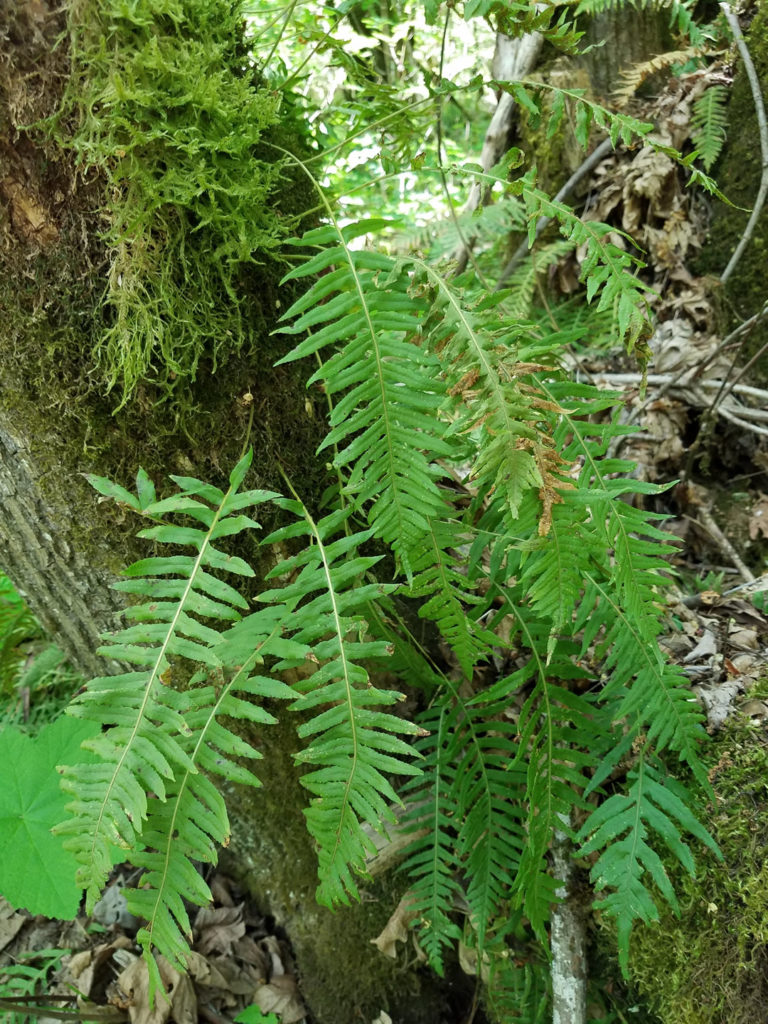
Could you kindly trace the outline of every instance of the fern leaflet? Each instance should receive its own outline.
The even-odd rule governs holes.
[[[243,772],[228,756],[259,754],[214,721],[217,713],[263,722],[269,719],[258,707],[233,695],[237,691],[261,695],[265,686],[242,672],[220,688],[198,686],[204,676],[196,676],[185,693],[170,686],[171,659],[184,658],[215,673],[222,672],[221,634],[206,623],[235,621],[247,604],[236,590],[214,574],[223,570],[242,576],[254,575],[247,563],[222,551],[214,542],[259,525],[240,511],[276,496],[262,490],[238,492],[253,457],[250,452],[232,469],[227,492],[190,477],[173,477],[181,492],[158,502],[153,485],[142,470],[137,477],[137,496],[101,477],[90,480],[99,491],[122,502],[156,522],[138,535],[160,543],[193,548],[193,554],[172,554],[145,559],[132,565],[116,588],[144,599],[126,610],[133,623],[107,639],[101,654],[139,667],[130,672],[95,679],[68,709],[71,714],[99,723],[104,731],[85,745],[101,757],[99,762],[65,767],[62,786],[74,797],[68,807],[71,817],[59,827],[80,864],[78,880],[87,890],[88,907],[92,907],[111,867],[111,847],[124,847],[135,864],[148,868],[148,889],[133,892],[130,905],[149,919],[141,939],[151,965],[153,984],[160,981],[150,953],[154,948],[182,966],[190,928],[182,897],[201,904],[210,897],[191,860],[215,861],[215,843],[226,841],[228,826],[223,800],[201,769],[246,781]],[[184,515],[202,526],[185,526],[165,520],[167,515]],[[277,624],[274,614],[267,625],[273,634]],[[269,683],[269,696],[279,695],[277,686]]]
[[[345,490],[359,506],[366,508],[374,533],[392,545],[406,573],[411,575],[411,563],[430,518],[444,514],[445,506],[436,482],[442,474],[431,459],[451,454],[437,415],[444,394],[435,357],[411,340],[420,334],[421,318],[426,308],[424,300],[409,293],[410,279],[402,264],[381,253],[351,250],[350,241],[382,226],[383,222],[370,221],[340,229],[335,225],[314,229],[291,243],[302,246],[325,246],[318,254],[288,274],[284,280],[309,277],[337,265],[317,281],[284,315],[296,320],[282,331],[293,334],[312,331],[282,362],[318,352],[331,344],[340,345],[309,381],[322,381],[330,396],[343,392],[331,415],[331,430],[320,449],[337,444],[341,449],[333,464],[351,470]]]
[[[727,123],[727,89],[721,85],[712,85],[694,102],[691,120],[691,140],[706,171],[710,170],[719,156],[726,137]]]
[[[355,876],[365,873],[365,858],[374,850],[362,826],[366,823],[378,831],[395,818],[387,803],[399,800],[386,775],[413,775],[419,772],[409,761],[413,749],[399,736],[418,734],[418,727],[381,709],[396,703],[402,695],[373,686],[361,660],[388,656],[387,644],[365,638],[367,624],[363,612],[368,602],[393,589],[392,585],[359,582],[380,557],[359,555],[356,550],[374,535],[372,530],[332,537],[348,524],[350,509],[334,512],[316,523],[301,501],[282,498],[279,504],[299,520],[271,534],[269,543],[303,537],[307,546],[274,568],[268,578],[293,574],[283,587],[263,593],[259,599],[289,608],[294,641],[311,647],[311,658],[319,666],[309,678],[295,684],[300,694],[292,706],[297,711],[310,713],[297,732],[310,743],[297,756],[297,762],[315,766],[301,780],[314,797],[306,813],[308,828],[319,847],[319,902],[329,905],[359,897]]]

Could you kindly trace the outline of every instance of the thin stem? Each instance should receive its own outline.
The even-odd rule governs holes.
[[[736,266],[750,240],[768,194],[768,123],[759,80],[736,15],[732,12],[728,3],[722,2],[720,6],[730,27],[743,62],[752,93],[757,117],[762,159],[762,169],[759,190],[750,218],[738,245],[720,278],[721,283],[726,283]]]

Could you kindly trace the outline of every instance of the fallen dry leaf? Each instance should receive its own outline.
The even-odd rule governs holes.
[[[195,949],[204,956],[214,951],[227,955],[231,955],[234,943],[245,935],[245,924],[243,918],[243,903],[230,907],[203,908],[197,913],[194,924],[194,932],[196,936]]]
[[[4,949],[13,939],[23,926],[27,918],[24,914],[16,912],[12,906],[2,897],[0,897],[0,950]]]
[[[410,893],[407,892],[401,899],[381,933],[375,939],[369,940],[386,956],[396,960],[397,954],[397,941],[406,942],[408,938],[410,925],[416,914],[411,901]]]
[[[281,975],[276,977],[269,983],[260,987],[254,994],[253,1001],[263,1013],[274,1012],[280,1016],[281,1024],[293,1024],[306,1016],[307,1011],[301,999],[295,978],[291,975]]]
[[[135,960],[117,979],[117,987],[125,996],[131,1024],[164,1024],[171,1019],[177,1024],[197,1024],[197,999],[191,976],[181,974],[172,967],[164,957],[158,955],[157,964],[168,999],[163,998],[161,994],[156,995],[153,1008],[149,1004],[149,976],[147,964],[143,957]]]

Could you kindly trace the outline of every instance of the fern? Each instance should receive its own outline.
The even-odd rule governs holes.
[[[507,180],[514,156],[489,173],[464,167],[466,176],[503,189],[508,209],[481,218],[528,226],[531,245],[539,217],[555,218],[564,237],[538,251],[501,292],[484,295],[470,275],[450,282],[425,258],[369,249],[367,241],[391,227],[383,218],[344,224],[306,165],[294,160],[318,191],[326,222],[288,243],[296,263],[284,279],[308,286],[284,316],[280,333],[294,339],[282,362],[314,357],[318,366],[310,380],[328,395],[329,429],[319,453],[333,453],[332,510],[320,516],[298,498],[242,488],[251,455],[234,468],[226,491],[192,478],[174,477],[179,492],[160,501],[146,473],[138,473],[135,493],[97,477],[94,487],[146,518],[140,536],[170,549],[132,565],[117,588],[133,599],[125,625],[102,650],[122,671],[94,680],[70,709],[103,729],[88,745],[101,761],[64,771],[72,818],[60,827],[77,857],[90,908],[98,897],[117,845],[145,875],[128,906],[146,921],[138,936],[158,987],[157,953],[183,969],[191,938],[187,905],[207,903],[210,893],[195,865],[212,863],[230,828],[216,779],[257,786],[251,730],[273,722],[263,700],[286,700],[297,721],[308,830],[318,850],[318,900],[329,906],[359,898],[374,831],[384,832],[401,800],[412,839],[404,864],[422,946],[435,970],[444,970],[446,950],[461,939],[476,947],[479,968],[500,1004],[505,983],[531,1015],[547,1001],[541,970],[505,964],[506,945],[530,930],[543,945],[559,884],[550,866],[550,840],[578,808],[580,856],[597,855],[591,873],[601,910],[616,919],[623,966],[633,920],[653,921],[657,897],[676,903],[656,847],[662,842],[689,873],[695,868],[687,836],[714,847],[697,815],[695,789],[671,778],[677,762],[706,790],[707,779],[698,754],[703,725],[683,675],[665,661],[658,647],[669,552],[659,517],[629,503],[661,489],[631,480],[632,465],[605,453],[628,430],[608,414],[618,397],[567,380],[558,357],[578,318],[559,334],[529,321],[538,275],[565,252],[581,246],[584,293],[631,351],[647,328],[648,288],[639,255],[620,247],[606,224],[588,223],[538,188],[535,169]],[[690,166],[680,155],[649,140],[650,124],[605,109],[578,92],[513,81],[502,84],[536,120],[547,89],[549,135],[571,111],[583,147],[597,126],[616,143],[652,145]],[[265,542],[290,552],[272,569],[254,612],[231,579],[254,576],[249,564],[219,548],[219,541],[259,526],[245,511],[271,500],[286,518]],[[464,8],[571,48],[577,34],[566,18],[516,2],[505,7],[477,0]],[[402,695],[380,684],[373,664],[422,689],[426,709],[411,722],[397,711]],[[440,637],[449,672],[415,640],[405,621],[414,607]],[[718,115],[701,112],[702,159],[709,168]],[[506,666],[487,686],[476,669],[495,662]],[[288,687],[281,674],[300,665],[299,681]],[[671,5],[681,27],[691,5]]]
[[[725,87],[720,85],[712,85],[694,102],[691,121],[691,140],[706,171],[710,170],[719,156],[726,137],[727,115],[727,93]]]
[[[18,646],[24,641],[39,635],[39,627],[34,617],[8,578],[0,573],[0,693],[7,695],[11,693],[20,674],[24,657]]]
[[[609,886],[614,890],[598,903],[602,911],[617,920],[620,963],[623,970],[628,971],[629,937],[632,922],[638,919],[649,922],[658,920],[658,911],[652,894],[642,876],[647,872],[664,898],[677,911],[677,899],[660,857],[647,841],[652,830],[662,839],[670,851],[692,876],[696,871],[691,850],[681,838],[681,830],[687,831],[719,855],[716,845],[690,809],[690,793],[658,765],[654,767],[645,756],[640,756],[637,766],[629,772],[627,792],[613,795],[596,809],[580,831],[580,839],[587,839],[579,851],[581,857],[601,850],[600,856],[592,869],[591,876],[598,892]]]
[[[297,762],[316,766],[301,779],[313,798],[306,812],[308,828],[318,846],[320,884],[318,890],[318,901],[328,905],[359,897],[355,875],[365,875],[365,859],[375,848],[362,826],[366,823],[378,831],[395,819],[388,803],[399,801],[387,775],[413,775],[419,772],[410,762],[411,748],[399,736],[417,734],[417,726],[381,709],[402,699],[400,694],[373,686],[361,660],[387,656],[387,646],[380,641],[366,639],[366,621],[362,614],[367,602],[392,589],[391,585],[359,582],[381,557],[358,555],[358,548],[372,537],[372,530],[332,537],[348,522],[349,510],[335,512],[316,523],[300,500],[281,499],[279,504],[299,520],[271,534],[268,543],[303,537],[307,543],[300,552],[278,565],[267,578],[298,573],[281,588],[262,593],[260,600],[288,608],[294,641],[310,647],[310,657],[320,665],[309,678],[295,685],[301,694],[291,707],[308,715],[297,732],[310,743],[297,755]]]
[[[332,344],[340,346],[309,381],[322,381],[330,396],[345,392],[331,413],[331,430],[322,447],[341,446],[333,464],[339,468],[351,467],[345,491],[360,505],[367,505],[369,520],[376,535],[392,545],[408,575],[429,519],[447,511],[436,482],[442,474],[430,462],[431,457],[450,455],[436,414],[443,400],[436,359],[406,337],[418,333],[425,302],[409,294],[410,279],[401,264],[382,254],[350,249],[350,242],[384,226],[382,221],[368,221],[341,229],[335,225],[316,229],[291,242],[296,245],[326,246],[318,254],[288,274],[285,281],[315,275],[336,264],[336,268],[319,279],[284,315],[294,323],[283,329],[286,333],[312,332],[283,361],[297,359],[320,351]]]
[[[173,477],[180,493],[158,501],[151,481],[140,471],[135,495],[103,478],[90,478],[95,488],[156,522],[138,535],[156,542],[192,548],[194,553],[150,557],[132,565],[116,588],[143,599],[125,612],[132,623],[111,637],[101,652],[111,659],[136,665],[134,670],[93,680],[69,708],[70,714],[101,724],[103,733],[83,745],[100,757],[98,762],[64,768],[63,787],[74,798],[68,806],[71,817],[59,827],[80,864],[77,881],[87,890],[87,906],[94,906],[111,867],[113,846],[122,847],[136,865],[146,868],[147,888],[131,893],[131,907],[148,920],[140,936],[157,985],[159,979],[151,953],[155,949],[182,967],[191,931],[183,899],[204,905],[211,896],[191,861],[215,862],[215,844],[226,841],[228,826],[224,801],[203,770],[241,781],[256,781],[230,757],[258,757],[259,753],[216,721],[217,714],[264,723],[271,720],[258,706],[234,695],[287,696],[289,689],[250,675],[245,665],[228,681],[202,687],[204,677],[197,673],[184,693],[170,686],[173,659],[185,659],[218,675],[226,665],[219,652],[222,637],[209,623],[235,621],[248,604],[232,586],[218,577],[220,571],[251,577],[254,571],[241,559],[225,554],[214,542],[259,525],[240,512],[274,496],[266,491],[238,491],[252,459],[249,452],[232,471],[227,492],[189,477]],[[278,638],[280,619],[271,609],[251,638],[254,655],[283,653]],[[202,526],[183,526],[167,521],[167,515],[183,515]]]
[[[456,688],[446,683],[446,690],[420,722],[427,735],[417,745],[424,758],[424,776],[407,787],[411,810],[406,819],[418,834],[403,867],[411,876],[411,902],[420,917],[420,941],[437,971],[443,972],[443,948],[458,937],[457,927],[448,915],[460,891],[457,880],[460,870],[467,879],[465,895],[480,951],[484,946],[487,929],[509,895],[526,840],[519,803],[525,790],[525,774],[516,760],[515,727],[503,717],[503,704],[477,706],[462,697]]]

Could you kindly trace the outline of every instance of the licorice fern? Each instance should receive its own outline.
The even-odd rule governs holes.
[[[191,930],[182,897],[200,905],[207,903],[211,895],[191,861],[215,862],[217,845],[228,837],[227,816],[222,797],[203,771],[242,781],[256,780],[230,758],[237,756],[259,757],[258,751],[216,721],[217,714],[266,724],[271,716],[238,695],[289,696],[289,689],[248,673],[254,658],[226,680],[220,633],[210,624],[236,621],[248,604],[238,591],[217,575],[222,572],[249,577],[254,572],[243,559],[226,554],[215,542],[259,525],[241,512],[274,496],[271,491],[238,491],[252,459],[249,452],[232,471],[227,492],[190,477],[173,477],[180,493],[157,501],[154,487],[144,472],[139,472],[136,495],[102,478],[90,478],[95,488],[155,522],[138,535],[173,547],[192,548],[192,553],[154,556],[133,564],[115,588],[140,598],[125,614],[134,623],[109,636],[101,653],[114,661],[133,664],[134,670],[95,679],[72,703],[69,713],[102,725],[102,733],[84,745],[100,757],[99,762],[65,767],[62,786],[73,798],[68,807],[71,816],[60,828],[80,864],[77,881],[86,889],[89,909],[95,904],[111,867],[114,846],[122,849],[134,863],[146,869],[147,887],[131,894],[131,906],[148,921],[139,938],[148,954],[155,949],[182,966]],[[285,654],[280,632],[280,615],[270,608],[252,631],[252,657]],[[218,679],[214,685],[200,685],[204,678],[196,673],[186,689],[172,686],[172,662],[180,659],[205,667]],[[180,525],[167,519],[181,515],[201,525]]]
[[[360,506],[367,505],[369,520],[376,535],[392,545],[408,575],[430,517],[443,515],[447,509],[436,482],[442,474],[431,460],[451,453],[437,414],[443,394],[436,357],[409,339],[419,333],[420,316],[426,311],[426,302],[409,293],[410,278],[404,266],[383,254],[349,248],[353,240],[386,226],[382,221],[367,221],[341,229],[335,224],[313,230],[291,243],[302,246],[323,247],[316,255],[285,276],[285,281],[318,275],[330,267],[283,316],[292,323],[283,330],[290,334],[310,332],[282,361],[294,360],[338,345],[309,382],[321,381],[331,397],[343,392],[330,417],[331,430],[322,447],[334,445],[339,449],[333,465],[350,471],[346,490]]]
[[[298,519],[267,538],[272,543],[301,537],[307,544],[295,555],[281,562],[267,578],[297,573],[280,588],[264,592],[259,599],[288,609],[293,640],[310,648],[310,656],[319,666],[308,678],[295,684],[299,695],[291,707],[306,716],[297,733],[310,742],[297,756],[298,763],[315,766],[301,780],[313,796],[306,812],[308,828],[318,847],[320,885],[317,900],[328,905],[359,897],[355,875],[365,874],[365,859],[375,848],[362,826],[366,823],[378,831],[395,818],[388,804],[399,800],[387,775],[413,775],[419,771],[409,762],[413,751],[400,736],[417,734],[417,726],[384,710],[401,699],[401,694],[374,686],[363,663],[367,659],[388,656],[386,643],[366,637],[367,623],[362,612],[368,602],[394,588],[374,582],[365,582],[365,577],[381,557],[359,555],[359,548],[372,537],[372,531],[338,533],[349,521],[349,510],[336,511],[316,522],[301,501],[283,498],[278,504]]]
[[[631,351],[648,327],[642,260],[614,244],[609,225],[589,223],[539,189],[534,170],[506,180],[514,156],[489,173],[469,167],[463,173],[512,197],[516,224],[525,216],[532,245],[539,217],[554,219],[565,238],[540,252],[500,293],[484,294],[467,277],[451,280],[420,256],[373,250],[365,242],[390,227],[382,218],[343,224],[306,166],[295,161],[317,187],[327,222],[286,243],[296,265],[284,278],[308,286],[283,317],[282,333],[296,340],[281,362],[313,357],[319,365],[308,383],[322,386],[329,399],[329,430],[319,452],[333,452],[336,504],[321,518],[296,494],[241,490],[251,457],[233,469],[228,490],[177,476],[178,494],[159,501],[145,473],[137,477],[137,494],[97,477],[93,485],[153,523],[139,535],[174,549],[136,563],[117,587],[137,600],[126,612],[131,624],[109,639],[104,655],[137,668],[94,680],[71,709],[104,729],[89,745],[102,762],[65,769],[72,818],[64,826],[92,907],[108,873],[115,845],[146,873],[128,906],[147,920],[138,937],[151,964],[157,952],[183,968],[191,930],[185,900],[200,905],[210,896],[194,862],[211,863],[228,833],[227,811],[213,779],[258,783],[241,761],[259,756],[251,742],[221,719],[258,727],[273,721],[260,700],[282,698],[297,717],[308,829],[318,849],[320,902],[330,905],[355,899],[373,846],[370,833],[396,821],[391,807],[402,799],[412,840],[404,863],[422,949],[439,972],[447,949],[463,937],[476,946],[480,971],[502,977],[508,919],[525,923],[543,943],[558,884],[548,859],[552,836],[577,809],[583,823],[569,832],[583,856],[598,855],[591,873],[601,908],[616,919],[623,966],[633,920],[654,920],[656,895],[676,904],[654,842],[662,842],[689,872],[695,867],[684,834],[713,845],[696,816],[694,792],[671,777],[676,761],[707,787],[697,748],[704,730],[684,678],[658,650],[668,551],[658,517],[630,503],[660,489],[630,479],[632,464],[606,456],[611,441],[627,432],[609,413],[618,397],[567,380],[558,363],[563,338],[527,321],[537,274],[557,256],[579,245],[586,299],[615,321],[616,333]],[[583,146],[596,125],[616,142],[648,144],[649,124],[608,111],[576,91],[513,81],[502,85],[533,118],[543,117],[542,93],[550,93],[547,131],[554,134],[570,107]],[[221,573],[252,577],[248,563],[219,549],[218,541],[259,525],[243,511],[270,499],[286,519],[264,542],[286,554],[270,573],[256,612]],[[381,685],[371,666],[382,665],[423,691],[425,709],[411,722],[394,710],[402,695]],[[413,606],[441,639],[440,657],[421,650],[399,609]],[[520,4],[518,28],[547,21],[551,14]],[[540,970],[514,975],[521,992],[542,989]],[[465,13],[489,13],[494,5],[478,0]],[[481,676],[495,662],[505,667],[487,684]],[[281,673],[301,666],[291,687]]]
[[[724,86],[712,85],[694,102],[691,119],[691,140],[700,158],[705,170],[709,171],[719,156],[726,136],[727,120],[727,92]]]

